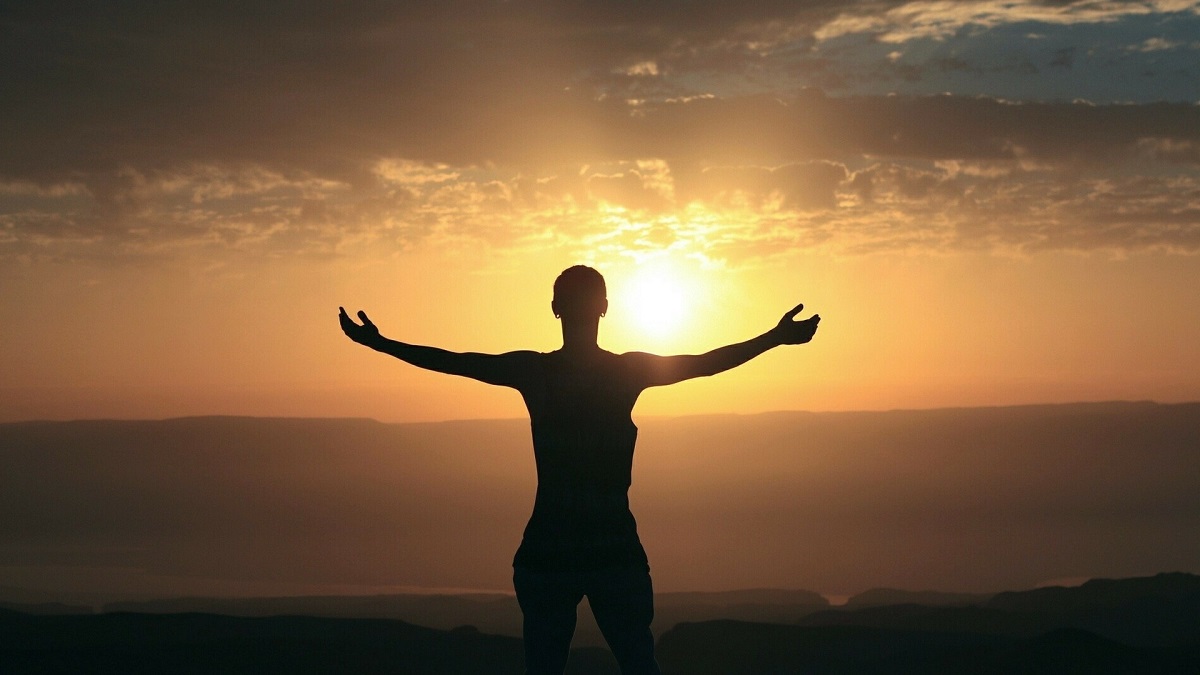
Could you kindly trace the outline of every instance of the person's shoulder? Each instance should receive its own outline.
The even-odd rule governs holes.
[[[635,362],[642,362],[653,359],[658,358],[658,355],[641,351],[628,351],[615,356],[622,361]]]
[[[497,372],[502,373],[502,382],[496,382],[524,391],[541,380],[543,376],[544,366],[544,354],[530,350],[516,350],[497,355]]]
[[[660,358],[659,356],[651,353],[640,351],[631,351],[622,353],[618,355],[614,355],[614,360],[623,368],[635,370],[642,370],[653,366],[654,362]]]
[[[500,354],[501,357],[517,362],[528,363],[539,362],[545,358],[548,354],[531,350],[516,350]]]

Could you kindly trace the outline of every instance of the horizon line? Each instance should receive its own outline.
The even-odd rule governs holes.
[[[1183,406],[1200,404],[1200,400],[1190,400],[1169,402],[1152,399],[1103,399],[1059,402],[1043,402],[982,405],[945,406],[921,408],[868,408],[848,410],[818,410],[782,409],[753,412],[715,412],[672,414],[634,414],[638,419],[671,419],[733,417],[754,417],[785,414],[837,415],[842,414],[876,414],[949,411],[1092,406]],[[0,420],[0,425],[53,423],[116,422],[166,422],[190,420],[280,420],[345,421],[370,422],[383,425],[428,425],[481,422],[529,422],[527,417],[498,417],[448,418],[435,420],[385,421],[372,417],[353,416],[257,415],[215,413],[162,417],[111,417],[43,418]]]

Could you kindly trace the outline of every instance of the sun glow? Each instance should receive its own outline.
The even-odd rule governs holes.
[[[688,287],[677,272],[669,267],[658,266],[640,271],[625,285],[621,300],[621,308],[628,313],[632,323],[645,335],[656,338],[665,338],[675,334],[687,317],[691,303]]]

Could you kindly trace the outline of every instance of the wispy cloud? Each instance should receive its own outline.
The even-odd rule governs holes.
[[[449,158],[466,154],[473,163],[363,156],[364,172],[349,179],[320,176],[321,162],[284,155],[256,163],[191,164],[151,172],[130,168],[84,174],[79,184],[10,183],[10,194],[36,196],[38,203],[0,213],[7,255],[71,255],[84,245],[116,257],[220,249],[292,255],[336,255],[362,245],[406,246],[423,241],[451,242],[478,239],[492,246],[524,245],[549,223],[579,245],[613,229],[614,216],[641,241],[645,232],[678,233],[701,212],[732,227],[727,237],[683,237],[712,257],[745,255],[748,242],[770,238],[772,249],[820,246],[842,253],[963,247],[1029,251],[1041,248],[1196,251],[1197,184],[1200,177],[1200,107],[1186,105],[1100,106],[1085,104],[1017,104],[979,98],[932,97],[831,98],[810,94],[791,101],[753,98],[662,104],[632,115],[603,101],[595,103],[597,127],[610,144],[557,149],[557,168],[505,154],[505,139],[486,138],[468,149],[447,134],[444,148],[420,139],[429,154]],[[639,148],[644,158],[609,158],[613,148]],[[526,127],[525,142],[537,146],[554,144]],[[409,143],[402,128],[393,142]]]
[[[1181,13],[1200,14],[1200,3],[1189,0],[1154,0],[1135,2],[1121,2],[1098,0],[1082,0],[1063,2],[1041,2],[1034,0],[1021,0],[1014,2],[997,2],[993,0],[972,0],[964,2],[934,0],[903,3],[879,13],[867,13],[852,7],[815,31],[814,36],[819,40],[827,40],[849,34],[870,33],[883,43],[901,44],[916,39],[929,38],[944,39],[964,29],[988,29],[1010,24],[1070,25],[1115,22],[1127,17],[1167,13]]]
[[[684,246],[709,257],[734,260],[820,246],[838,252],[972,248],[1026,252],[1043,248],[1196,251],[1196,182],[1200,173],[1200,108],[1191,103],[1099,104],[1004,100],[995,95],[824,95],[809,84],[850,91],[875,81],[940,83],[992,78],[1078,77],[1101,58],[1154,58],[1192,49],[1176,27],[1151,35],[1144,26],[1102,50],[1034,38],[1007,56],[930,48],[1003,27],[1045,35],[1057,26],[1114,25],[1140,17],[1175,18],[1200,16],[1198,2],[776,2],[621,3],[583,2],[388,4],[294,5],[285,12],[255,5],[231,12],[153,4],[64,11],[53,2],[8,9],[0,17],[1,74],[0,153],[0,255],[8,259],[168,257],[187,254],[337,256],[353,251],[474,242],[499,250],[543,246]],[[1158,70],[1180,71],[1173,60]]]

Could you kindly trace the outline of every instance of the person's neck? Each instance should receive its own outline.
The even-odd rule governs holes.
[[[593,320],[573,321],[563,321],[562,325],[563,343],[562,351],[570,353],[587,353],[599,350],[598,341],[598,325],[599,317]]]

